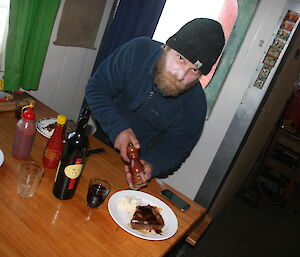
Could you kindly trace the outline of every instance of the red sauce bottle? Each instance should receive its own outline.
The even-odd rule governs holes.
[[[46,146],[45,151],[43,157],[43,164],[45,168],[49,168],[53,169],[57,168],[59,162],[61,157],[63,146],[63,138],[64,126],[66,123],[66,116],[62,115],[58,115],[57,118],[56,126],[54,132],[48,142]]]
[[[146,183],[142,178],[142,175],[144,171],[144,167],[142,163],[140,162],[139,157],[139,150],[135,148],[132,144],[130,144],[127,149],[127,153],[128,157],[130,160],[130,164],[129,169],[132,176],[132,178],[133,188],[136,189],[143,187],[147,185],[147,181]]]
[[[17,122],[16,129],[12,150],[12,154],[15,158],[26,159],[30,157],[31,150],[32,148],[33,142],[36,132],[35,120],[35,116],[33,111],[31,107],[30,107],[22,113],[22,118]]]

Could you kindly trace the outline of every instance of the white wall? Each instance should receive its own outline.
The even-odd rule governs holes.
[[[64,3],[64,0],[63,0],[59,9],[53,29],[44,66],[38,90],[36,91],[30,91],[29,93],[50,107],[54,109],[59,113],[65,114],[68,118],[76,121],[83,101],[85,87],[90,76],[95,62],[101,41],[110,13],[113,4],[113,0],[107,0],[99,28],[95,44],[96,50],[76,47],[57,46],[52,43],[55,41]]]
[[[228,75],[209,119],[205,124],[202,136],[191,155],[183,165],[176,173],[164,180],[169,184],[192,199],[194,198],[209,168],[236,111],[244,94],[248,87],[258,65],[262,58],[270,40],[286,4],[287,0],[261,0],[253,20],[249,28],[244,41]],[[39,90],[35,92],[31,92],[34,96],[59,112],[64,113],[70,118],[76,119],[84,96],[84,89],[92,69],[112,4],[113,0],[107,0],[107,4],[105,10],[101,23],[97,39],[97,49],[93,50],[78,48],[56,46],[52,43],[55,39],[61,13],[60,9],[53,31],[40,83]],[[263,41],[264,43],[260,48],[259,43]]]
[[[286,0],[261,0],[246,35],[244,41],[228,75],[208,121],[206,121],[202,135],[198,143],[194,149],[191,155],[178,171],[173,175],[165,179],[166,182],[178,190],[192,199],[195,197],[202,182],[214,158],[230,124],[245,92],[250,85],[251,80],[256,71],[256,69],[269,45],[270,40],[275,35],[271,35],[279,28],[275,27],[279,24],[280,16],[285,8]],[[259,46],[262,41],[263,45]]]

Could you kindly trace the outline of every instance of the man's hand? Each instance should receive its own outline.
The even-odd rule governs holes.
[[[133,131],[131,128],[128,128],[120,133],[116,138],[114,143],[114,147],[119,150],[120,150],[120,154],[123,160],[127,162],[129,162],[130,161],[127,155],[127,148],[130,143],[132,143],[133,144],[135,148],[139,149],[140,148],[140,144]]]
[[[140,160],[144,167],[144,171],[143,174],[141,174],[142,179],[146,182],[150,180],[152,177],[152,165],[149,163],[143,160]],[[133,188],[132,179],[132,178],[131,174],[129,170],[129,166],[125,165],[125,173],[126,179],[130,189],[134,189],[137,190],[141,188]],[[141,187],[143,187],[142,185]]]

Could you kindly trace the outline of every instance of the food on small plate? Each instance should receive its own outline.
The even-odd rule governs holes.
[[[55,129],[56,123],[56,122],[52,123],[51,123],[44,127],[41,128],[48,130],[46,131],[50,132]]]
[[[11,94],[6,92],[0,91],[0,102],[9,102],[13,100],[14,98],[15,97]]]
[[[141,200],[133,196],[123,196],[119,198],[118,207],[128,214],[131,218],[129,226],[136,230],[138,230],[147,233],[151,233],[162,234],[162,230],[165,224],[163,219],[160,213],[160,209],[155,206],[147,205],[143,205]]]

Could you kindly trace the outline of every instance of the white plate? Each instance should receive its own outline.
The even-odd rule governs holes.
[[[122,228],[129,233],[140,238],[151,240],[164,240],[169,238],[173,236],[176,232],[178,228],[178,221],[176,216],[170,207],[163,202],[157,198],[144,192],[131,190],[125,190],[117,192],[111,196],[108,202],[108,209],[111,216],[116,223]],[[165,225],[162,230],[162,234],[143,233],[143,232],[136,230],[131,228],[130,223],[131,218],[128,213],[124,211],[118,207],[119,199],[123,196],[132,196],[136,198],[141,200],[141,205],[145,205],[150,204],[151,206],[155,206],[161,209],[160,213],[164,221]]]
[[[56,123],[57,119],[56,118],[46,117],[48,118],[43,118],[37,121],[36,122],[36,128],[39,133],[48,138],[50,138],[52,135],[54,131],[54,129],[53,128],[50,132],[46,127],[51,124]]]

